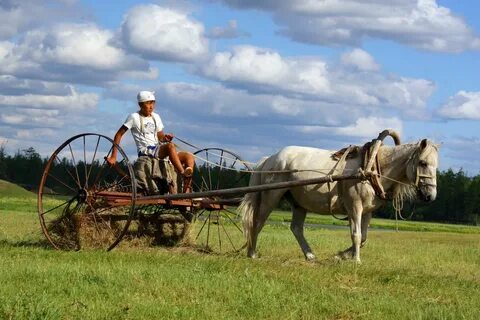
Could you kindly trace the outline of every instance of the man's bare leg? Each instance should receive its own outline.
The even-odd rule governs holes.
[[[182,164],[176,151],[175,145],[172,143],[167,143],[160,146],[158,155],[160,159],[164,159],[168,156],[176,171],[181,174],[183,175],[184,171],[184,168]]]
[[[168,156],[174,167],[177,172],[184,176],[184,184],[183,193],[191,192],[192,179],[191,175],[192,175],[195,164],[194,158],[192,154],[188,152],[176,152],[175,144],[171,143],[167,143],[160,146],[159,153],[159,158],[163,159]],[[188,177],[185,170],[189,171]]]
[[[192,173],[193,175],[193,169],[195,165],[194,157],[191,153],[180,151],[182,152],[178,152],[178,157],[184,168],[190,168],[192,169]],[[184,179],[183,192],[186,193],[192,192],[192,175],[189,176],[189,177],[185,176]]]

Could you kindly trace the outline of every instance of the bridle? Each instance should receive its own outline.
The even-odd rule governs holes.
[[[413,185],[418,189],[423,186],[430,187],[437,187],[437,183],[431,183],[424,181],[427,179],[434,179],[434,176],[429,174],[424,174],[420,173],[420,168],[419,164],[416,165],[415,178],[415,182]],[[415,159],[420,157],[420,151],[418,147],[417,149],[408,160],[413,165],[415,165],[411,162],[415,160]]]

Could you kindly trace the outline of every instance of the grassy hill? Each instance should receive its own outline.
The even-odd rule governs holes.
[[[37,198],[36,194],[25,189],[13,183],[4,180],[0,180],[0,210],[27,211],[36,211],[36,206]]]
[[[0,180],[0,197],[24,198],[36,198],[36,195],[33,193],[13,183],[4,180]]]

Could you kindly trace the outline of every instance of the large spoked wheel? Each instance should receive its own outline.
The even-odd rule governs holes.
[[[201,209],[196,212],[192,232],[194,236],[195,242],[200,249],[208,252],[231,253],[238,252],[245,247],[246,242],[243,234],[241,218],[237,211],[237,207],[240,202],[241,195],[237,198],[226,198],[218,197],[207,199],[225,206],[223,210]],[[238,187],[248,185],[250,173],[250,166],[234,153],[220,148],[206,148],[193,153],[196,157],[196,171],[194,175],[193,186],[194,192],[208,191]]]
[[[124,151],[109,138],[100,134],[87,133],[75,136],[64,142],[51,156],[45,167],[38,191],[38,213],[42,230],[49,242],[57,249],[78,250],[83,247],[105,247],[111,250],[119,243],[127,232],[135,211],[136,185],[133,169]],[[106,157],[111,156],[113,145],[118,148],[117,162],[116,166],[109,166],[106,161]]]

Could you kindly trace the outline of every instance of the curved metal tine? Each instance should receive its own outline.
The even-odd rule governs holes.
[[[100,136],[98,136],[98,137],[94,153],[91,161],[90,168],[87,175],[87,180],[88,182],[91,173],[92,167],[93,169],[94,162],[98,148],[100,140]]]
[[[241,173],[239,178],[234,182],[233,186],[236,186],[238,183],[239,182],[246,176],[249,174],[247,173],[243,172],[245,173]]]
[[[96,209],[92,207],[92,209],[94,209],[93,215],[94,214],[99,214],[105,211],[107,211],[113,208],[115,208],[115,206],[107,206],[109,207],[104,207],[101,209]]]
[[[113,149],[113,145],[112,145],[109,150],[100,167],[101,167],[100,171],[98,172],[93,184],[93,186],[95,186],[100,178],[102,173],[103,173],[105,166],[106,162],[105,158],[108,158]],[[107,167],[109,167],[108,165]]]
[[[209,189],[207,189],[208,185],[207,182],[206,182],[204,177],[201,173],[200,176],[201,178],[202,182],[201,180],[201,185],[196,184],[198,183],[193,182],[193,185],[195,188],[196,186],[199,191],[205,191]],[[205,189],[204,187],[205,185]]]
[[[63,166],[65,170],[72,179],[77,185],[80,188],[78,181],[76,181],[74,176],[72,174],[67,168],[68,167]],[[62,165],[59,158],[55,154],[54,163],[56,159],[59,166],[62,167]],[[72,190],[74,190],[70,188],[71,187],[68,187]],[[75,189],[74,192],[77,192]],[[58,181],[60,182],[59,179]],[[50,176],[50,173],[49,174]]]
[[[243,231],[236,223],[228,214],[225,214],[225,215],[235,226],[239,231],[243,233]],[[234,215],[238,215],[237,216],[239,215],[232,211],[231,211],[228,209],[224,209],[224,211],[226,211]]]
[[[222,162],[223,158],[224,150],[222,149],[220,157],[219,165],[218,169],[217,184],[216,190],[218,190],[220,186],[220,183],[222,171]]]
[[[202,186],[201,191],[209,190],[208,188],[208,184],[203,175],[201,175],[202,181]]]
[[[233,249],[235,250],[233,251],[238,251],[235,246],[228,233],[226,230],[224,225],[222,223],[222,228]]]
[[[104,191],[110,188],[118,186],[122,186],[121,181],[122,183],[122,179],[123,180],[128,176],[124,176],[118,181],[117,181],[114,183],[107,185],[106,185],[102,188],[98,188],[97,187],[96,192],[98,192]]]
[[[66,205],[64,204],[70,203],[76,198],[74,197],[70,199],[46,211],[41,213],[41,217],[42,216],[60,207]]]
[[[206,152],[206,158],[207,162],[206,163],[208,175],[209,181],[209,185],[208,183],[209,189],[207,190],[212,190],[212,186],[211,171],[211,166],[209,162],[209,155],[208,150],[204,152]]]
[[[80,208],[82,208],[84,204],[82,203],[78,203],[77,201],[77,204],[73,210],[74,210],[72,214],[74,215],[78,213],[80,210]]]
[[[200,235],[200,234],[202,231],[205,225],[208,220],[209,219],[205,219],[204,224],[203,222],[202,226],[197,234],[197,235],[195,239],[196,241]]]
[[[203,191],[201,190],[201,186],[199,186],[196,182],[192,180],[192,186],[193,190]]]
[[[68,144],[70,152],[72,157],[73,163],[75,170],[77,178],[77,183],[80,189],[81,188],[82,188],[79,175],[78,172],[77,166],[74,154],[73,155],[73,151],[71,147],[71,145],[70,143]]]

